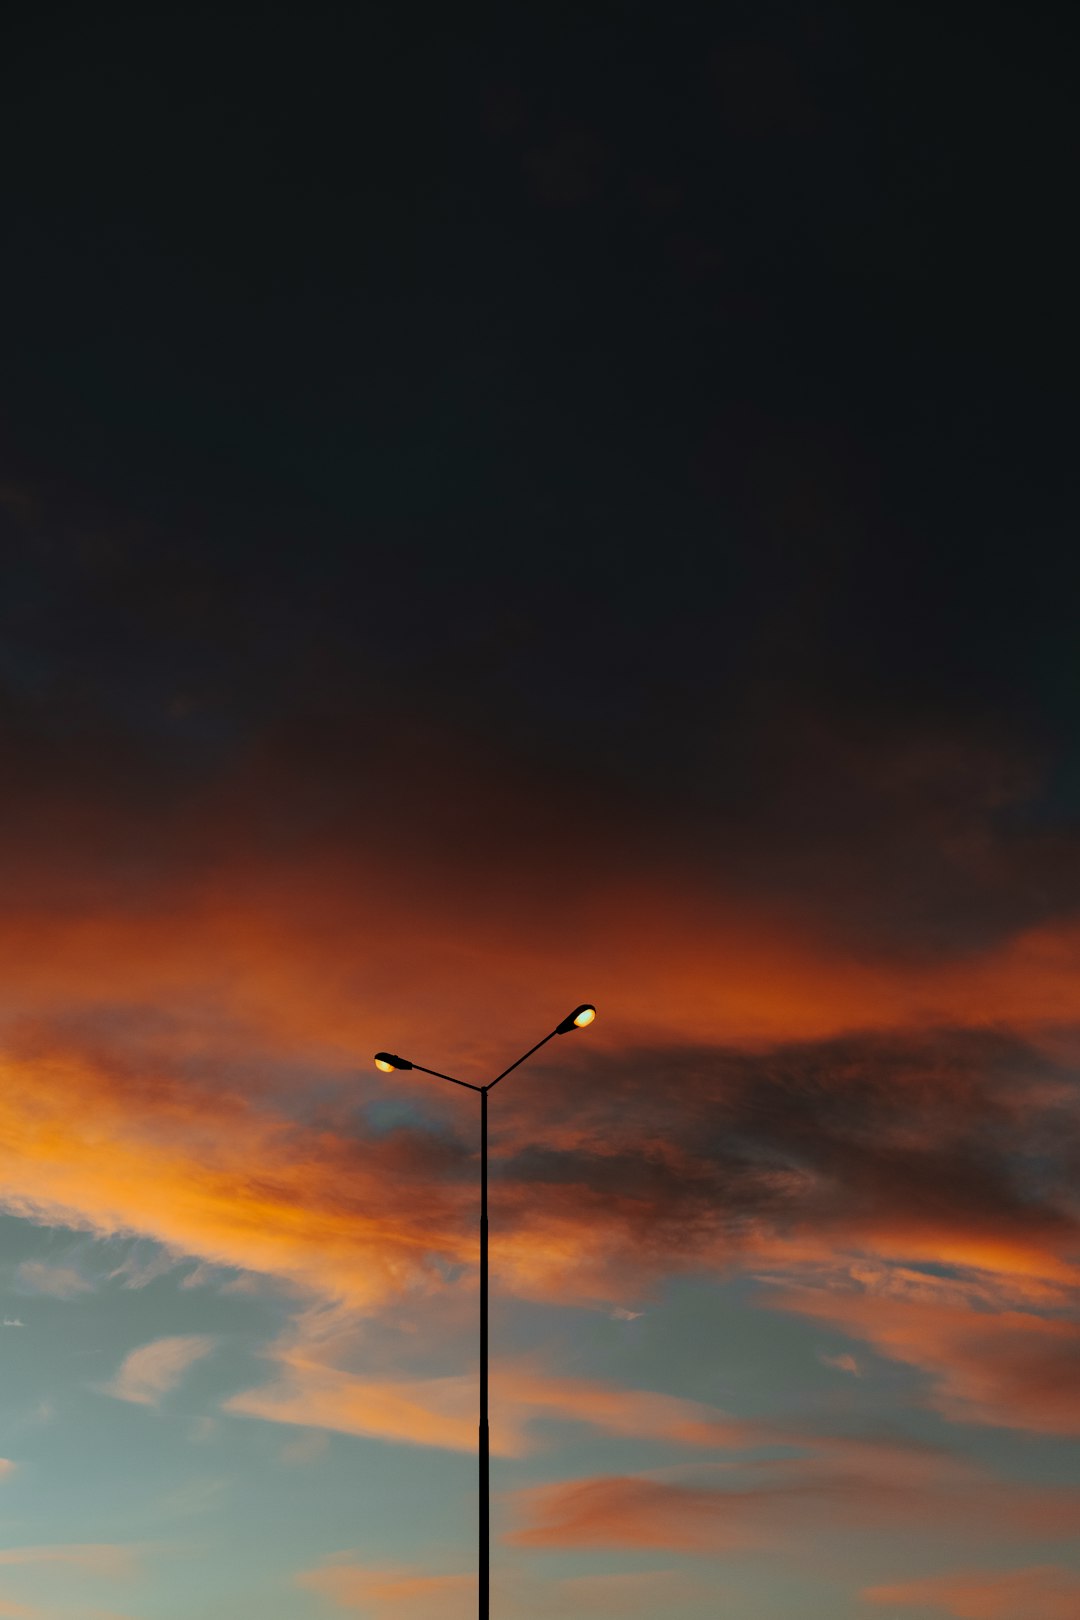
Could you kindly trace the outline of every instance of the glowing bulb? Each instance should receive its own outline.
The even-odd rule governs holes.
[[[575,1028],[585,1027],[593,1021],[596,1015],[595,1007],[590,1004],[582,1004],[573,1010],[556,1028],[555,1033],[562,1034],[570,1032]]]
[[[375,1065],[377,1069],[385,1073],[392,1073],[394,1070],[394,1065],[377,1056],[375,1060]]]

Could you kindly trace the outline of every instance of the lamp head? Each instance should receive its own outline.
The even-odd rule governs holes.
[[[557,1026],[556,1032],[560,1034],[569,1032],[575,1028],[583,1028],[590,1024],[596,1017],[596,1008],[590,1004],[581,1004]]]
[[[374,1061],[377,1068],[384,1073],[389,1073],[395,1070],[410,1070],[414,1067],[412,1063],[398,1056],[385,1052],[381,1052],[375,1055]]]

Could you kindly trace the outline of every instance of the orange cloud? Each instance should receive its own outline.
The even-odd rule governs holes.
[[[493,1072],[583,996],[598,1002],[602,1017],[590,1039],[605,1040],[603,1024],[639,1039],[724,1042],[818,1039],[857,1028],[1075,1024],[1074,988],[1080,957],[1080,921],[1075,914],[1017,928],[980,949],[927,957],[848,946],[829,922],[827,901],[815,913],[783,907],[774,893],[750,894],[738,874],[709,875],[691,858],[627,868],[610,845],[610,826],[599,816],[586,860],[569,829],[561,849],[550,807],[514,802],[514,825],[531,812],[535,840],[450,849],[401,836],[417,812],[399,803],[392,819],[367,828],[363,801],[304,848],[269,835],[260,818],[282,789],[268,761],[181,812],[162,807],[153,832],[163,851],[149,878],[133,894],[108,846],[118,835],[116,806],[42,805],[49,837],[32,824],[22,831],[23,860],[9,886],[0,940],[0,971],[27,1017],[128,1005],[183,1010],[189,1029],[173,1033],[178,1046],[198,1040],[191,1022],[251,1030],[266,1048],[305,1051],[365,1068],[374,1049],[408,1043],[437,1067],[459,1064]],[[65,882],[57,882],[57,850],[64,850]],[[565,883],[564,857],[576,872],[574,885]]]
[[[294,1579],[299,1587],[316,1592],[341,1608],[363,1609],[376,1620],[426,1620],[436,1611],[442,1620],[470,1620],[476,1611],[477,1577],[468,1575],[423,1575],[404,1569],[367,1567],[342,1561],[298,1574]]]
[[[374,1620],[427,1620],[436,1611],[441,1620],[471,1620],[475,1614],[477,1585],[475,1575],[433,1575],[402,1568],[373,1568],[342,1555],[315,1569],[301,1572],[295,1577],[296,1585],[319,1594],[342,1609],[361,1609]],[[540,1580],[495,1571],[492,1592],[499,1613],[532,1620],[556,1614],[622,1614],[646,1611],[652,1615],[677,1602],[707,1595],[702,1588],[685,1577],[669,1571],[649,1571],[630,1574],[599,1574],[560,1579]],[[716,1597],[713,1586],[708,1595]]]
[[[962,1304],[889,1297],[874,1289],[859,1293],[803,1287],[785,1289],[765,1298],[775,1308],[815,1317],[873,1345],[879,1353],[924,1371],[932,1382],[926,1401],[951,1421],[994,1425],[1052,1434],[1080,1434],[1080,1322],[1011,1309],[985,1310]]]
[[[957,1620],[1073,1620],[1080,1611],[1080,1574],[1057,1566],[1041,1566],[1010,1572],[978,1573],[941,1576],[866,1588],[860,1594],[864,1601],[879,1605],[932,1608]]]
[[[369,1380],[352,1376],[336,1369],[289,1356],[283,1358],[284,1374],[268,1385],[229,1397],[222,1410],[269,1421],[324,1429],[387,1440],[466,1451],[475,1451],[477,1429],[476,1380],[470,1375],[410,1381]],[[516,1454],[517,1446],[508,1438],[505,1418],[491,1439],[495,1454]]]
[[[1015,1485],[1000,1480],[977,1466],[935,1448],[873,1438],[854,1439],[774,1429],[759,1442],[788,1449],[790,1456],[749,1456],[722,1463],[652,1473],[568,1480],[517,1491],[510,1500],[519,1526],[504,1539],[515,1545],[555,1548],[576,1546],[661,1548],[703,1554],[765,1546],[817,1545],[822,1535],[947,1531],[954,1542],[982,1546],[987,1539],[1022,1541],[1030,1535],[1071,1541],[1080,1511],[1080,1489]]]
[[[270,1384],[232,1396],[224,1404],[225,1411],[272,1421],[470,1452],[476,1449],[477,1395],[475,1375],[406,1380],[372,1380],[351,1375],[286,1348],[276,1357],[282,1373]],[[534,1448],[531,1426],[540,1418],[579,1422],[600,1431],[693,1446],[741,1446],[752,1443],[759,1431],[751,1425],[729,1420],[711,1407],[661,1394],[619,1388],[596,1381],[545,1376],[524,1367],[496,1363],[492,1371],[494,1406],[491,1443],[495,1455],[519,1456]]]
[[[252,802],[241,793],[219,843],[197,815],[184,837],[185,859],[135,900],[93,883],[43,891],[27,878],[0,924],[0,965],[29,1019],[9,1029],[0,1098],[4,1207],[36,1219],[151,1237],[173,1254],[270,1276],[297,1290],[370,1308],[410,1290],[445,1289],[447,1267],[475,1265],[476,1099],[416,1076],[377,1077],[367,1055],[387,1042],[466,1074],[488,1074],[535,1035],[536,1008],[550,1006],[552,1020],[584,994],[601,1004],[597,1026],[553,1044],[492,1098],[497,1287],[529,1298],[635,1302],[671,1270],[814,1265],[840,1254],[947,1263],[1011,1276],[1028,1289],[1077,1286],[1078,1219],[1067,1192],[1080,1148],[1063,1127],[1067,1084],[1003,1023],[1072,1023],[1080,930],[1062,921],[948,961],[853,959],[834,941],[739,901],[727,909],[650,883],[585,886],[556,923],[535,884],[536,930],[508,933],[493,900],[465,910],[461,875],[365,863],[345,837],[307,858],[240,837]],[[375,1099],[423,1110],[439,1130],[372,1130],[362,1112]],[[1034,1188],[1021,1160],[1057,1153],[1061,1170]],[[281,1061],[290,1064],[286,1099],[275,1100]],[[322,1090],[305,1095],[309,1070]]]
[[[814,1269],[841,1256],[944,1262],[1008,1280],[1013,1299],[1039,1304],[1064,1298],[1080,1278],[1074,1259],[1080,1228],[1066,1195],[1080,1143],[1068,1123],[1068,1087],[1050,1071],[1035,1084],[1018,1083],[1035,1060],[1028,1048],[996,1032],[937,1032],[926,1038],[867,1036],[758,1051],[711,1048],[602,1052],[582,1044],[559,1049],[579,1056],[543,1069],[542,1083],[499,1088],[492,1107],[497,1287],[527,1297],[586,1301],[637,1298],[674,1268]],[[446,1262],[467,1267],[466,1290],[476,1255],[475,1100],[396,1081],[400,1093],[433,1108],[443,1130],[370,1131],[341,1096],[318,1126],[290,1119],[265,1095],[187,1077],[185,1051],[97,1049],[88,1038],[5,1061],[0,1111],[6,1205],[19,1214],[105,1233],[136,1232],[153,1238],[172,1254],[274,1277],[301,1292],[369,1307],[408,1290],[446,1290]],[[1027,1152],[1056,1167],[1037,1187],[1023,1183]]]
[[[667,1483],[647,1478],[613,1476],[571,1481],[518,1493],[517,1503],[528,1515],[529,1525],[503,1538],[513,1545],[547,1547],[586,1546],[660,1548],[678,1551],[715,1552],[758,1545],[762,1535],[744,1526],[728,1511],[738,1500],[724,1491]]]
[[[149,1075],[111,1074],[74,1056],[4,1063],[0,1103],[0,1138],[4,1143],[5,1202],[9,1210],[37,1219],[110,1233],[137,1232],[153,1238],[179,1256],[194,1255],[219,1265],[263,1272],[307,1290],[367,1303],[426,1275],[433,1252],[463,1258],[472,1249],[455,1216],[460,1194],[436,1171],[456,1156],[420,1139],[416,1151],[424,1188],[392,1192],[412,1148],[397,1138],[370,1145],[366,1162],[360,1147],[327,1131],[305,1129],[244,1099]]]

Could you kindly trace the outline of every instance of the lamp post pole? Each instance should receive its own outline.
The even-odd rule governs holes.
[[[481,1205],[480,1228],[480,1415],[478,1453],[479,1457],[479,1544],[478,1548],[479,1620],[487,1620],[490,1613],[490,1482],[488,1362],[489,1328],[488,1315],[489,1299],[488,1216],[488,1091],[485,1087],[481,1092]]]
[[[490,1620],[490,1461],[488,1369],[489,1353],[489,1248],[488,1225],[488,1092],[556,1035],[587,1026],[595,1017],[595,1007],[585,1003],[572,1012],[553,1030],[512,1064],[484,1086],[462,1081],[386,1052],[376,1053],[375,1064],[380,1071],[415,1070],[480,1093],[481,1103],[481,1184],[479,1270],[479,1345],[480,1351],[478,1456],[479,1486],[478,1566],[478,1620]]]

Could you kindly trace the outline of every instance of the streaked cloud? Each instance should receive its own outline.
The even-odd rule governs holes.
[[[861,1376],[860,1369],[855,1357],[849,1353],[844,1353],[833,1355],[821,1353],[819,1359],[823,1365],[830,1366],[838,1370],[846,1372],[856,1377]]]
[[[73,1298],[91,1291],[93,1286],[75,1267],[35,1260],[24,1260],[17,1268],[16,1276],[20,1286],[31,1291],[62,1299]]]
[[[125,1288],[140,1289],[170,1272],[177,1265],[177,1257],[168,1251],[152,1245],[149,1253],[144,1252],[144,1245],[134,1244],[119,1265],[109,1271],[109,1280],[120,1282]]]
[[[122,1400],[145,1405],[157,1405],[163,1397],[177,1385],[194,1362],[208,1355],[215,1348],[216,1340],[212,1335],[189,1334],[164,1337],[137,1348],[125,1358],[113,1380],[101,1387],[101,1392]]]
[[[519,1493],[518,1503],[526,1509],[527,1525],[504,1538],[514,1545],[530,1547],[568,1547],[577,1546],[655,1548],[691,1552],[712,1552],[758,1545],[763,1533],[741,1524],[730,1511],[739,1499],[723,1490],[638,1478],[613,1476],[575,1480]]]
[[[954,1544],[980,1548],[988,1537],[1017,1544],[1032,1536],[1068,1542],[1073,1539],[1080,1506],[1080,1488],[1024,1485],[1007,1481],[946,1451],[902,1441],[791,1433],[787,1437],[788,1456],[752,1456],[691,1468],[563,1480],[515,1492],[510,1503],[518,1525],[504,1539],[523,1547],[640,1547],[709,1555],[728,1550],[815,1546],[822,1535],[948,1533]],[[773,1431],[773,1445],[785,1445],[781,1431]]]
[[[470,1620],[476,1611],[477,1583],[474,1574],[433,1574],[416,1569],[372,1567],[344,1553],[294,1577],[298,1586],[318,1593],[339,1608],[360,1610],[374,1620],[427,1620],[436,1611],[442,1620]],[[539,1620],[552,1614],[593,1615],[661,1612],[678,1602],[706,1596],[706,1589],[684,1575],[670,1571],[642,1571],[631,1574],[602,1574],[546,1579],[503,1571],[493,1573],[493,1599],[500,1613],[522,1620]],[[707,1593],[715,1601],[717,1590],[714,1584]]]
[[[279,1455],[282,1462],[291,1465],[307,1465],[324,1457],[330,1445],[327,1434],[321,1431],[313,1431],[288,1442],[283,1446]]]
[[[304,1291],[369,1303],[432,1273],[432,1255],[464,1260],[474,1248],[462,1217],[472,1192],[455,1186],[455,1172],[467,1159],[465,1149],[424,1131],[405,1132],[364,1145],[328,1131],[305,1128],[250,1099],[164,1077],[150,1078],[114,1073],[71,1054],[58,1059],[5,1064],[0,1113],[10,1146],[5,1199],[8,1209],[44,1221],[89,1227],[104,1235],[138,1229],[172,1252],[200,1257],[208,1263],[272,1276]],[[76,1290],[78,1284],[34,1265],[28,1281]]]
[[[45,1611],[37,1606],[26,1605],[16,1601],[0,1597],[0,1616],[7,1617],[11,1620],[44,1620]]]
[[[11,1548],[0,1550],[0,1566],[7,1567],[30,1565],[61,1565],[74,1567],[89,1574],[112,1578],[130,1575],[135,1572],[138,1548],[114,1543],[51,1544]]]
[[[1077,1287],[1080,1218],[1069,1197],[1080,1158],[1076,1087],[1070,1066],[1034,1041],[999,1028],[894,1029],[765,1045],[666,1045],[577,1045],[536,1083],[499,1090],[491,1144],[500,1172],[500,1286],[525,1298],[590,1303],[640,1299],[674,1270],[806,1268],[848,1254],[869,1263],[949,1265],[1003,1278],[1029,1295]],[[325,1128],[289,1116],[253,1083],[223,1086],[190,1077],[186,1058],[166,1041],[135,1053],[85,1032],[63,1042],[35,1027],[4,1066],[0,1119],[8,1145],[6,1207],[24,1214],[109,1234],[139,1230],[161,1248],[140,1261],[138,1276],[186,1255],[198,1262],[190,1280],[209,1281],[227,1267],[247,1278],[270,1277],[304,1294],[373,1308],[412,1289],[445,1289],[449,1272],[476,1264],[474,1122],[467,1105],[398,1076],[394,1093],[429,1111],[428,1123],[372,1130],[350,1102],[354,1079],[338,1087]],[[228,1035],[257,1052],[267,1029]]]
[[[136,1574],[141,1547],[115,1543],[59,1543],[0,1549],[0,1569],[16,1569],[39,1570],[57,1567],[76,1571],[82,1576],[107,1580],[127,1580]],[[0,1597],[0,1616],[10,1616],[12,1620],[54,1620],[71,1612],[66,1607],[59,1609],[51,1605],[47,1608]],[[131,1620],[133,1618],[95,1606],[79,1610],[95,1620]]]
[[[301,1573],[294,1578],[301,1588],[319,1593],[340,1608],[363,1610],[375,1620],[426,1620],[436,1612],[442,1620],[470,1620],[476,1610],[477,1581],[474,1574],[429,1575],[399,1568],[371,1568],[342,1561]]]
[[[1080,1320],[1070,1313],[1042,1314],[1001,1305],[993,1311],[949,1297],[934,1299],[933,1280],[928,1277],[924,1297],[897,1297],[871,1285],[857,1292],[840,1287],[796,1287],[778,1291],[768,1299],[778,1309],[811,1316],[871,1344],[878,1354],[912,1367],[927,1375],[923,1400],[952,1422],[998,1426],[1048,1434],[1080,1434]]]
[[[222,1409],[241,1415],[420,1445],[472,1452],[476,1442],[476,1386],[474,1374],[406,1380],[366,1380],[288,1350],[277,1357],[281,1373],[272,1383],[229,1397]],[[533,1427],[544,1419],[579,1423],[598,1431],[697,1447],[744,1444],[759,1431],[706,1405],[662,1394],[621,1388],[599,1381],[546,1376],[527,1366],[497,1364],[491,1372],[495,1403],[492,1419],[491,1448],[496,1455],[521,1456],[539,1444]]]
[[[866,1588],[859,1594],[865,1602],[895,1608],[911,1607],[962,1620],[1073,1620],[1080,1611],[1080,1573],[1052,1564],[1013,1571],[974,1572],[930,1577]]]

